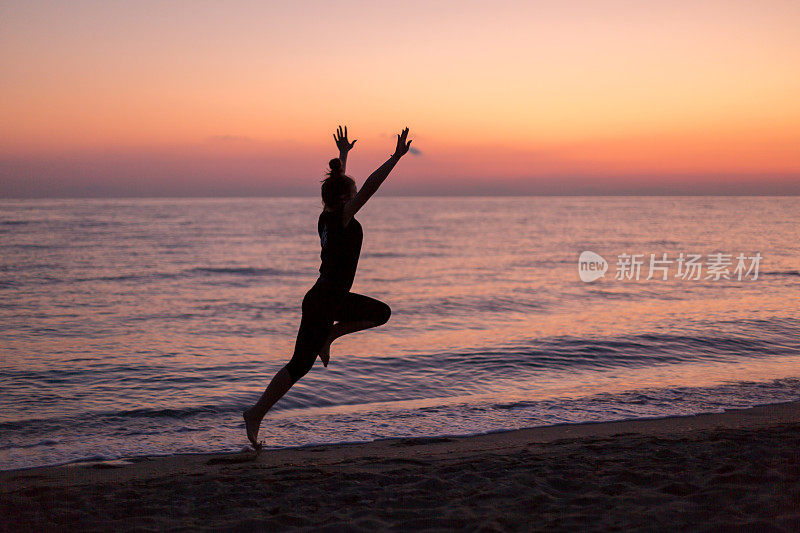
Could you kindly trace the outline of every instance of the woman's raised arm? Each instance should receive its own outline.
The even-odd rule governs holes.
[[[401,133],[397,135],[397,145],[394,154],[368,177],[354,198],[345,204],[343,212],[343,224],[347,225],[352,218],[377,190],[403,155],[408,152],[412,141],[406,141],[409,130],[407,126]]]

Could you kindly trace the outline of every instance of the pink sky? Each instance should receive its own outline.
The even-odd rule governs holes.
[[[154,196],[315,194],[328,159],[336,154],[331,136],[337,124],[345,123],[358,141],[347,170],[360,182],[392,152],[393,134],[408,125],[419,153],[403,159],[385,187],[388,194],[667,194],[800,194],[800,4],[794,1],[562,2],[546,5],[530,2],[134,2],[40,2],[5,1],[0,8],[3,29],[0,33],[0,196]]]

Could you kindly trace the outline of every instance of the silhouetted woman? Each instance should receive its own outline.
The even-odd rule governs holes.
[[[334,137],[340,153],[339,158],[329,161],[330,170],[321,187],[324,208],[319,218],[318,227],[322,247],[320,277],[304,298],[302,304],[302,317],[292,358],[275,376],[256,404],[243,412],[248,440],[258,452],[262,445],[257,440],[260,423],[271,407],[303,376],[311,369],[318,355],[327,367],[331,343],[340,336],[387,323],[391,312],[389,306],[376,299],[350,292],[357,266],[362,242],[362,227],[354,216],[376,191],[402,156],[408,152],[411,141],[406,142],[408,127],[398,134],[395,152],[387,161],[371,174],[357,193],[354,180],[344,174],[348,153],[356,141],[349,143],[346,130],[339,127]]]

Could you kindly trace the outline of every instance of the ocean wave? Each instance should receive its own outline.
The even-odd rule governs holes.
[[[284,270],[271,268],[241,267],[195,267],[173,272],[140,272],[107,276],[99,276],[54,280],[64,282],[122,281],[149,281],[197,277],[234,276],[248,278],[276,277],[295,276],[306,273],[303,271]]]
[[[502,346],[478,347],[455,351],[437,351],[389,356],[367,355],[349,355],[336,360],[336,365],[323,374],[310,373],[279,408],[299,408],[349,404],[355,401],[396,401],[482,392],[500,380],[535,381],[554,372],[642,368],[656,365],[698,362],[737,362],[757,358],[796,355],[800,350],[797,321],[787,321],[771,325],[771,331],[753,323],[747,326],[770,333],[760,338],[750,335],[745,328],[738,334],[699,335],[650,333],[610,338],[594,338],[562,336],[524,340]],[[191,390],[200,386],[209,391],[270,377],[270,370],[260,361],[215,360],[211,358],[177,370],[168,362],[154,365],[152,357],[148,365],[98,363],[66,368],[40,369],[7,368],[0,370],[0,380],[9,395],[25,394],[28,389],[68,389],[78,386],[104,391],[111,386],[126,390],[147,404],[147,398],[178,390]],[[105,412],[102,416],[159,417],[180,417],[220,407],[210,403],[192,410],[141,409],[118,413]]]
[[[73,428],[84,427],[100,427],[116,421],[139,419],[158,419],[181,420],[200,415],[216,415],[241,411],[237,406],[200,405],[181,408],[145,408],[115,411],[90,412],[77,416],[69,416],[46,418],[32,418],[0,422],[0,429],[7,430],[24,430],[35,427],[37,432],[48,429],[56,431],[66,425]]]
[[[786,270],[788,271],[762,271],[762,275],[767,276],[791,276],[800,277],[800,271]]]
[[[535,300],[522,298],[518,295],[513,296],[461,296],[434,298],[427,299],[416,304],[393,308],[393,313],[399,316],[403,315],[418,316],[450,316],[459,315],[474,316],[478,313],[498,313],[539,311],[547,307],[539,298]]]
[[[56,249],[60,249],[68,247],[68,245],[62,244],[47,244],[25,243],[11,243],[7,244],[3,244],[3,248],[12,250],[16,249],[21,250],[41,250]]]
[[[395,252],[365,252],[360,256],[363,258],[369,257],[372,258],[400,258],[407,257],[409,255]]]
[[[43,446],[51,446],[59,444],[59,441],[52,439],[43,439],[43,440],[26,443],[18,444],[0,444],[0,450],[21,449],[26,449],[35,448]]]
[[[296,274],[296,271],[288,271],[270,268],[240,267],[197,267],[185,271],[182,273],[189,274],[226,274],[244,276],[283,276]]]
[[[533,339],[529,343],[516,346],[510,345],[503,348],[475,348],[455,353],[441,353],[419,354],[414,356],[414,366],[425,365],[429,361],[432,366],[449,363],[470,366],[491,366],[497,364],[538,368],[567,368],[581,365],[609,367],[616,366],[648,365],[654,363],[679,362],[700,359],[730,359],[744,356],[781,355],[790,355],[800,350],[800,342],[787,331],[783,331],[786,337],[778,339],[760,339],[746,336],[728,335],[689,335],[648,333],[618,338],[586,338],[565,336]],[[363,364],[387,365],[394,367],[404,358],[371,358],[364,358]]]

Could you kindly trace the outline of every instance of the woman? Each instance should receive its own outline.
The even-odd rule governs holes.
[[[318,355],[326,367],[329,361],[330,344],[336,339],[346,334],[381,325],[387,322],[391,312],[389,306],[376,299],[350,292],[356,270],[362,242],[362,228],[354,216],[376,191],[402,156],[408,152],[412,141],[407,141],[408,127],[398,134],[395,152],[389,159],[369,176],[358,193],[353,179],[345,175],[347,156],[357,140],[348,142],[346,128],[339,127],[334,137],[340,157],[329,162],[330,170],[322,185],[323,211],[319,217],[318,228],[322,246],[320,276],[316,283],[306,294],[302,303],[302,317],[292,358],[275,376],[256,404],[243,412],[247,436],[256,451],[260,451],[262,444],[256,441],[261,421],[272,406],[303,376],[309,371]]]

